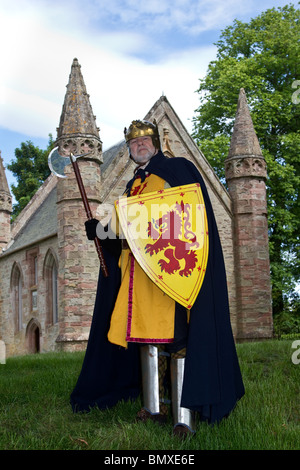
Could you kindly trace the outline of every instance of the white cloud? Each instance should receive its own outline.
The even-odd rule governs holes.
[[[203,46],[196,34],[214,28],[220,29],[230,23],[234,17],[244,14],[246,9],[260,9],[259,2],[249,0],[246,5],[237,0],[155,0],[144,2],[131,0],[1,0],[0,8],[1,20],[1,36],[10,47],[1,47],[0,56],[2,67],[0,75],[0,126],[28,135],[47,138],[50,131],[55,137],[73,58],[77,57],[82,67],[82,72],[105,147],[123,138],[123,129],[131,120],[144,116],[159,97],[164,92],[187,128],[191,130],[190,122],[198,105],[198,97],[195,92],[199,84],[198,79],[204,76],[209,62],[215,58],[215,46]],[[160,42],[161,35],[169,47],[166,53]],[[179,37],[185,40],[172,50],[173,39],[179,42]],[[276,0],[265,0],[266,8],[268,3],[276,4]]]
[[[81,0],[66,0],[60,4],[64,8],[72,4],[72,9],[73,21],[76,16],[76,12],[81,10],[80,17],[84,22],[92,24],[96,22],[100,27],[105,25],[107,21],[110,26],[120,23],[125,27],[131,27],[135,30],[140,30],[142,27],[145,32],[157,32],[163,29],[182,31],[188,34],[198,34],[199,32],[225,25],[227,21],[232,21],[235,16],[243,13],[253,7],[253,0],[243,4],[238,0],[199,0],[155,0],[149,0],[142,2],[135,0],[91,0],[84,2],[84,8]],[[59,9],[58,4],[55,8]]]
[[[7,88],[2,87],[0,90],[0,105],[1,109],[0,114],[0,126],[3,127],[11,129],[10,130],[33,136],[47,138],[49,133],[54,130],[49,128],[49,122],[54,122],[61,110],[61,106],[59,106],[55,103],[36,95],[31,95]]]
[[[196,48],[168,56],[158,63],[149,64],[144,60],[133,57],[129,52],[145,46],[146,38],[136,32],[101,33],[91,41],[90,34],[85,35],[81,32],[78,37],[68,30],[68,21],[65,28],[49,28],[49,18],[45,22],[38,11],[30,9],[22,13],[7,13],[3,23],[2,34],[12,46],[0,52],[1,62],[7,64],[0,74],[1,97],[0,126],[32,136],[45,137],[51,132],[55,137],[72,62],[74,57],[78,58],[94,112],[97,117],[97,123],[101,130],[101,137],[105,147],[123,138],[123,129],[131,120],[144,116],[159,97],[164,92],[183,121],[192,118],[194,110],[197,106],[197,97],[194,93],[198,85],[198,77],[206,71],[201,69],[214,57],[214,48]]]

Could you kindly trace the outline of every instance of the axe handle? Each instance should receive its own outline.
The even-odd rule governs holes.
[[[90,221],[93,217],[90,208],[83,183],[78,165],[78,164],[75,158],[73,159],[71,154],[71,157],[70,157],[75,174],[78,185],[81,195],[86,212],[87,217]],[[101,245],[99,239],[96,237],[94,241],[100,262],[100,264],[104,277],[108,277],[108,271],[104,258]]]

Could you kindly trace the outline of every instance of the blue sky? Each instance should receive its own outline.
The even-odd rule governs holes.
[[[123,139],[123,129],[134,119],[143,118],[158,98],[164,93],[190,133],[194,112],[198,105],[198,96],[196,92],[200,78],[205,76],[209,62],[215,59],[216,49],[213,43],[219,39],[222,30],[236,19],[247,22],[269,8],[283,6],[290,3],[298,6],[298,1],[258,0],[168,0],[150,0],[143,2],[135,0],[0,0],[1,31],[0,114],[0,150],[5,165],[14,159],[14,149],[28,139],[41,148],[46,148],[50,132],[55,139],[73,58],[78,58],[96,119],[104,149]],[[15,181],[12,174],[7,170],[8,181],[10,185]]]

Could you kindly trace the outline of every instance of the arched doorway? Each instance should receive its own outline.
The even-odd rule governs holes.
[[[31,354],[39,353],[40,351],[40,346],[41,328],[39,322],[35,319],[31,319],[27,326],[26,333],[28,352]]]

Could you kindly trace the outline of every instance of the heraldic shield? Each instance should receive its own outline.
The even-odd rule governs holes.
[[[187,185],[179,186],[129,197],[121,197],[115,204],[121,229],[135,258],[143,270],[158,287],[177,302],[189,309],[193,306],[203,282],[207,264],[209,245],[207,216],[200,184],[194,183]]]

